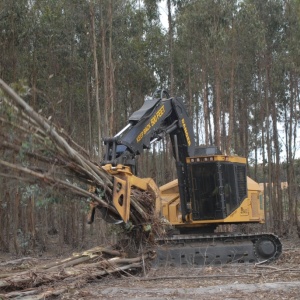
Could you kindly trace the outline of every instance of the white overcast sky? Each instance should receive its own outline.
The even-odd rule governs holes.
[[[168,16],[167,5],[166,0],[164,0],[162,1],[158,4],[160,16],[160,20],[163,26],[163,27],[167,29],[168,27]]]

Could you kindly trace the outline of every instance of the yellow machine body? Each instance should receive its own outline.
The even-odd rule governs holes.
[[[162,186],[160,188],[162,203],[162,214],[171,224],[178,228],[189,227],[201,227],[213,224],[252,223],[264,223],[265,219],[264,214],[264,208],[262,194],[259,184],[250,178],[246,176],[246,193],[235,206],[234,209],[230,209],[226,203],[224,203],[224,208],[226,211],[226,216],[220,218],[212,217],[213,213],[210,218],[206,218],[203,216],[201,220],[193,218],[193,201],[191,204],[191,211],[184,223],[181,213],[181,202],[178,183],[177,179]],[[213,155],[211,156],[206,156],[187,158],[187,165],[193,163],[197,163],[201,165],[209,164],[209,170],[213,164],[223,165],[221,164],[231,164],[233,169],[237,166],[246,166],[246,159],[241,157],[221,155]],[[200,193],[199,186],[191,182],[192,189],[191,193],[195,194]],[[215,195],[208,200],[214,201]],[[193,178],[190,178],[191,181],[197,181]],[[233,174],[229,174],[229,176],[237,176]],[[201,177],[206,180],[209,177]],[[234,185],[239,185],[236,181]],[[216,195],[219,192],[215,192]],[[206,193],[202,193],[203,196]]]
[[[180,209],[180,200],[178,186],[178,181],[177,179],[164,185],[160,187],[162,203],[162,213],[165,218],[173,225],[183,225],[187,226],[204,225],[211,223],[225,224],[234,223],[248,223],[252,222],[259,223],[264,223],[265,220],[264,213],[263,201],[261,191],[259,185],[254,181],[251,178],[247,177],[248,189],[248,196],[241,204],[237,209],[232,212],[229,216],[224,219],[193,221],[191,214],[188,222],[183,222],[182,219]]]
[[[246,183],[247,190],[245,195],[235,208],[230,210],[225,203],[224,207],[227,213],[226,217],[219,218],[215,217],[195,219],[192,212],[194,211],[193,202],[190,203],[191,209],[191,213],[183,220],[181,212],[181,202],[179,188],[177,179],[166,184],[158,188],[154,181],[150,178],[139,178],[132,174],[129,167],[121,165],[114,167],[110,165],[103,166],[110,174],[114,176],[113,203],[121,217],[125,223],[129,220],[130,212],[130,193],[132,187],[153,193],[155,201],[155,212],[165,217],[172,226],[179,228],[196,228],[208,226],[214,224],[253,223],[264,223],[265,220],[262,193],[258,184],[247,176]],[[187,165],[194,163],[203,165],[208,164],[211,171],[211,164],[231,164],[235,169],[237,165],[242,166],[246,166],[246,159],[241,157],[221,155],[214,155],[210,156],[204,156],[187,158]],[[194,193],[196,194],[199,190],[195,183],[191,184]],[[197,181],[192,178],[191,181]],[[206,185],[210,185],[207,181]],[[199,169],[197,164],[196,169]],[[203,177],[206,181],[208,179]]]

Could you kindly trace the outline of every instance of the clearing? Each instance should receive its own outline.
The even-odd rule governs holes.
[[[254,265],[246,264],[232,264],[213,266],[206,266],[195,268],[148,268],[138,272],[129,269],[125,271],[94,278],[80,277],[67,277],[63,279],[59,276],[53,278],[47,283],[35,287],[22,289],[0,288],[0,299],[85,299],[89,300],[96,299],[112,299],[116,300],[145,299],[218,299],[299,299],[300,289],[300,241],[298,237],[291,240],[282,239],[283,247],[283,253],[277,261],[267,265],[261,264]],[[2,275],[8,272],[18,272],[30,269],[34,275],[34,269],[43,264],[51,262],[46,256],[38,258],[28,257],[19,264],[7,264],[8,259],[13,259],[0,254],[0,283]],[[62,274],[64,270],[58,269],[58,273]]]

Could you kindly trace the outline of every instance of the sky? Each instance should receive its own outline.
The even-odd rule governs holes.
[[[166,0],[161,1],[159,4],[158,4],[160,16],[160,20],[163,26],[163,27],[167,29],[168,27],[168,17],[167,4]]]

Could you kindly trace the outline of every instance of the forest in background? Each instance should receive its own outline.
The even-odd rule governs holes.
[[[299,118],[300,32],[300,0],[294,0],[179,0],[175,1],[135,0],[20,0],[16,1],[0,0],[0,77],[11,85],[28,103],[54,123],[62,127],[79,144],[86,148],[97,163],[102,159],[102,137],[112,136],[127,124],[128,117],[143,104],[146,95],[150,95],[158,86],[167,88],[172,96],[181,96],[193,121],[197,144],[218,146],[223,152],[248,157],[249,174],[253,179],[264,183],[264,195],[267,206],[267,223],[265,229],[281,234],[290,233],[298,228],[299,167],[297,131]],[[0,250],[18,254],[49,249],[52,238],[58,239],[57,253],[62,253],[65,245],[70,245],[75,248],[84,248],[93,243],[99,244],[110,241],[116,230],[98,219],[92,226],[85,223],[87,207],[85,199],[73,201],[69,196],[52,189],[41,189],[36,185],[28,185],[0,176]],[[139,177],[152,177],[160,185],[176,177],[168,140],[158,144],[139,158]],[[162,26],[160,12],[167,19],[168,27]],[[286,190],[281,189],[282,180],[288,183]],[[25,151],[33,146],[28,142],[23,145]],[[9,154],[0,148],[1,157]],[[16,159],[22,159],[21,152]]]

